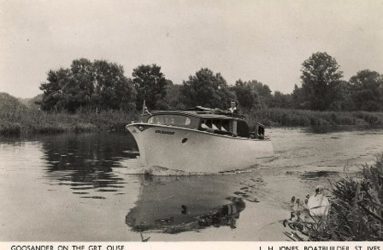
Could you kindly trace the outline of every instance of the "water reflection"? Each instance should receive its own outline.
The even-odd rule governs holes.
[[[177,233],[185,231],[197,230],[212,226],[216,227],[225,226],[235,229],[241,212],[246,208],[244,199],[234,193],[238,187],[229,182],[238,180],[236,176],[198,176],[193,177],[142,177],[141,188],[136,206],[130,210],[126,217],[126,224],[135,231],[143,232],[148,230],[166,233]]]
[[[340,173],[336,171],[322,170],[318,170],[320,171],[305,171],[305,172],[301,174],[300,178],[304,179],[305,180],[316,180],[322,178],[327,178],[331,177],[335,175],[338,176]]]
[[[62,136],[57,136],[45,137],[41,139],[44,155],[43,159],[47,162],[46,169],[46,177],[55,185],[69,185],[75,194],[82,195],[83,198],[87,198],[104,199],[103,193],[112,192],[116,192],[125,185],[125,179],[116,174],[114,170],[121,167],[119,163],[120,159],[135,158],[136,147],[133,138],[128,134],[66,134]],[[99,195],[89,195],[91,191],[97,191]]]

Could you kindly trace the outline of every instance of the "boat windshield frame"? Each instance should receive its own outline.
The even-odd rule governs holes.
[[[147,121],[148,124],[162,125],[180,127],[195,129],[197,129],[199,124],[199,118],[184,114],[180,113],[160,113],[158,114],[154,114],[149,117]]]

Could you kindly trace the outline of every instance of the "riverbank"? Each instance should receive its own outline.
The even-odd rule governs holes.
[[[46,112],[39,110],[37,105],[25,105],[16,98],[4,93],[0,93],[0,136],[24,136],[38,134],[55,134],[67,132],[74,132],[78,133],[83,132],[110,131],[123,130],[125,125],[138,117],[134,112],[127,112],[110,110],[98,112],[82,111],[74,114],[62,112]]]
[[[25,105],[16,98],[4,93],[0,93],[0,136],[18,136],[40,134],[54,134],[68,132],[75,132],[114,131],[122,131],[125,125],[140,118],[137,112],[118,111],[113,110],[97,112],[83,111],[74,114],[62,112],[46,112],[39,110],[37,105],[31,106]],[[249,114],[245,114],[252,130],[258,121],[259,122],[269,127],[314,127],[319,128],[340,127],[344,126],[360,128],[376,128],[383,127],[383,112],[367,112],[363,111],[345,112],[321,111],[300,110],[288,109],[268,109],[258,110]]]
[[[122,131],[125,125],[135,120],[139,119],[139,114],[132,112],[128,113],[123,111],[103,111],[98,113],[92,112],[79,112],[75,114],[63,113],[49,113],[37,110],[26,108],[9,109],[5,112],[0,112],[0,136],[17,136],[39,134],[55,134],[67,132],[74,132],[79,133],[84,132],[107,131]],[[333,128],[337,127],[360,128],[378,128],[383,126],[383,113],[358,111],[358,112],[327,112],[284,109],[266,109],[257,111],[254,113],[247,115],[250,127],[253,128],[257,122],[264,124],[269,127],[294,127]]]
[[[281,127],[318,127],[341,126],[371,127],[383,127],[383,112],[377,112],[355,111],[349,112],[343,111],[339,112],[331,111],[319,111],[303,110],[287,109],[274,108],[270,109],[265,109],[256,111],[247,115],[251,125],[259,122],[268,126]]]
[[[74,114],[62,113],[48,113],[37,110],[27,110],[23,112],[6,116],[0,114],[0,135],[5,136],[17,136],[39,134],[55,134],[67,132],[74,132],[79,133],[84,132],[107,131],[119,131],[123,130],[124,126],[134,120],[136,116],[134,113],[129,113],[117,111],[105,111],[97,113],[86,112],[82,112]]]

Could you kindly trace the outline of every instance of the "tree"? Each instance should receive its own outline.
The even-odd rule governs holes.
[[[183,82],[181,89],[182,100],[186,107],[205,106],[205,107],[227,109],[230,105],[230,101],[235,99],[235,95],[229,89],[227,85],[226,80],[222,77],[220,73],[214,74],[211,70],[206,68],[203,68],[198,71],[193,76],[189,76],[188,80]]]
[[[96,60],[92,62],[86,59],[79,59],[73,61],[70,68],[66,69],[61,68],[58,70],[50,70],[48,73],[47,81],[41,84],[40,88],[43,92],[41,103],[41,108],[44,110],[65,111],[74,112],[81,107],[98,111],[104,109],[118,109],[129,110],[134,109],[135,91],[130,80],[124,76],[124,72],[122,66],[102,60]]]
[[[51,70],[48,73],[47,82],[41,84],[40,89],[43,90],[43,95],[41,105],[42,110],[49,110],[47,111],[53,110],[57,111],[60,110],[64,110],[66,105],[65,101],[65,97],[64,90],[66,88],[66,84],[70,81],[70,70],[61,68],[57,71]]]
[[[268,107],[271,103],[272,97],[270,88],[266,85],[262,84],[262,83],[255,80],[243,82],[240,78],[231,89],[235,94],[240,105],[241,109],[248,111],[252,109],[257,109],[264,108]]]
[[[181,91],[182,85],[176,84],[170,84],[167,86],[166,93],[166,101],[169,108],[172,109],[184,110],[186,108],[181,97]]]
[[[137,110],[141,110],[145,99],[146,106],[150,109],[164,109],[168,108],[165,98],[167,91],[167,86],[173,83],[170,80],[166,79],[164,75],[161,71],[161,67],[155,64],[150,65],[141,65],[134,69],[132,74],[133,78],[133,83],[137,91],[136,106]]]
[[[294,89],[292,93],[292,104],[293,108],[298,109],[303,109],[308,107],[310,105],[306,102],[302,88],[299,88],[297,84],[295,84],[294,87]]]
[[[234,92],[239,103],[240,109],[243,110],[249,111],[253,108],[258,107],[260,106],[260,102],[259,97],[256,92],[252,90],[251,86],[245,82],[244,83],[241,79],[237,80],[235,84],[231,89]]]
[[[355,106],[351,98],[351,90],[352,92],[351,86],[349,82],[341,80],[337,85],[335,85],[334,89],[332,92],[332,96],[333,100],[329,107],[330,110],[334,110],[338,111],[345,110],[349,111],[354,110]]]
[[[302,73],[301,77],[302,83],[302,93],[304,98],[305,108],[316,110],[325,110],[329,108],[337,95],[335,92],[340,81],[343,75],[342,71],[339,70],[339,66],[335,59],[329,55],[325,52],[316,52],[309,58],[303,62],[302,67]]]
[[[102,60],[98,60],[93,63],[94,71],[93,69],[94,79],[94,94],[91,100],[92,106],[98,109],[113,109],[132,110],[135,108],[136,92],[132,80],[125,77],[123,67],[114,63],[110,63],[106,61]]]
[[[359,71],[356,75],[351,77],[350,80],[352,94],[351,95],[356,109],[360,110],[373,111],[383,110],[383,76],[378,73],[379,72],[371,71],[366,69],[366,70]]]
[[[290,94],[284,94],[279,91],[275,91],[271,102],[270,105],[270,107],[279,108],[291,108],[293,104],[292,103],[292,95]]]

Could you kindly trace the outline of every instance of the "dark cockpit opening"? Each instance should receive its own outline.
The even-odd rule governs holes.
[[[201,119],[201,124],[200,122],[199,130],[201,130],[219,134],[236,136],[249,138],[248,137],[250,136],[249,129],[249,128],[246,122],[241,120],[218,119]]]
[[[249,137],[249,128],[246,122],[244,121],[238,120],[237,123],[237,135],[241,137]]]

